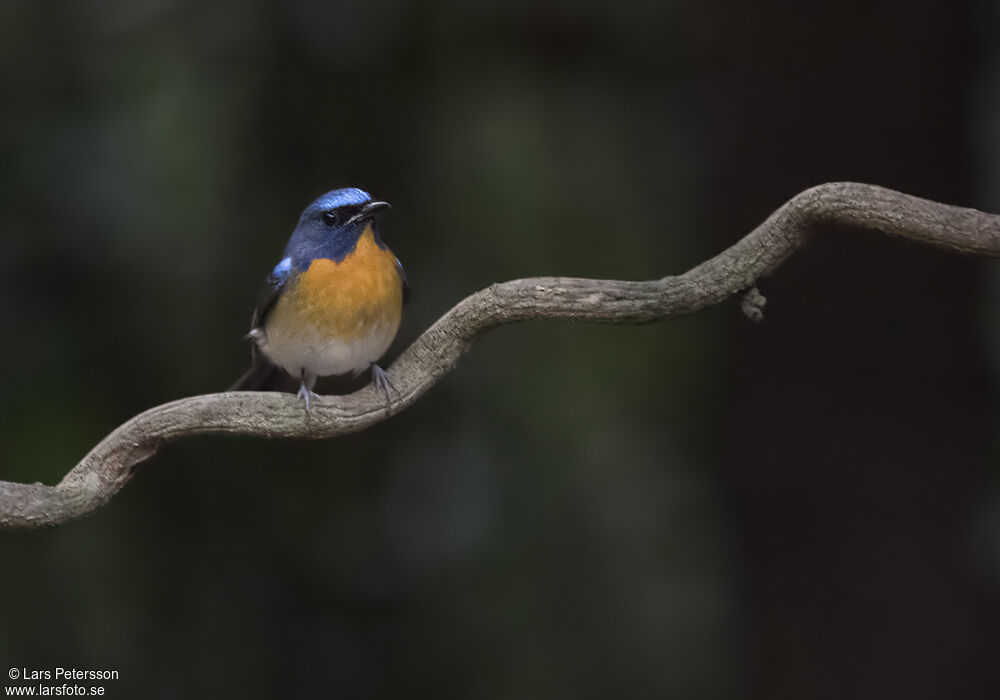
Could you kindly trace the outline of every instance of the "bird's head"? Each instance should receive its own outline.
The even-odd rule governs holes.
[[[289,242],[286,253],[302,265],[313,258],[328,258],[340,261],[353,250],[358,240],[370,224],[374,228],[374,217],[377,212],[389,208],[389,203],[374,200],[367,192],[356,188],[343,188],[328,192],[311,203],[303,212]],[[382,244],[376,233],[377,243]]]

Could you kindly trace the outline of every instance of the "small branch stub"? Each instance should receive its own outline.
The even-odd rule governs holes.
[[[400,399],[394,403],[395,414],[414,403],[455,366],[480,335],[500,325],[534,319],[575,320],[629,324],[644,323],[696,313],[742,293],[741,309],[751,320],[761,321],[765,302],[756,285],[803,245],[816,229],[836,230],[831,224],[886,234],[957,252],[989,256],[1000,256],[1000,216],[926,200],[873,185],[843,182],[818,185],[795,196],[734,245],[681,275],[642,282],[550,277],[497,282],[461,301],[412,343],[389,368]],[[0,529],[23,529],[57,525],[89,513],[104,505],[127,483],[137,465],[151,458],[162,444],[190,435],[211,433],[279,438],[324,438],[362,430],[388,418],[383,398],[367,387],[348,396],[319,397],[308,415],[293,395],[268,392],[230,392],[190,397],[149,409],[124,423],[98,443],[56,486],[0,481]]]
[[[754,323],[760,323],[764,318],[764,307],[768,300],[761,294],[757,286],[753,286],[742,295],[741,302],[741,311],[748,319]]]

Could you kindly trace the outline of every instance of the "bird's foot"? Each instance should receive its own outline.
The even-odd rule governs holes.
[[[398,395],[400,394],[392,382],[389,373],[377,365],[374,362],[371,366],[371,371],[372,383],[376,394],[380,391],[384,392],[386,398],[387,410],[390,414],[392,410],[392,402],[390,394],[390,389]]]
[[[310,412],[310,400],[319,398],[318,394],[307,388],[307,384],[302,383],[298,392],[297,398],[304,403],[307,414]]]

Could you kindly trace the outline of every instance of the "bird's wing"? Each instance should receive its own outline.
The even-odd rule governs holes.
[[[402,287],[402,301],[405,306],[411,295],[411,289],[404,269],[398,258],[395,258],[396,269],[401,281]]]
[[[251,333],[262,326],[267,314],[271,309],[285,287],[291,275],[292,267],[292,257],[287,257],[277,264],[272,272],[268,275],[257,306],[254,311],[251,326]]]
[[[274,377],[276,368],[258,351],[257,341],[267,315],[286,286],[292,271],[292,257],[285,257],[271,272],[266,279],[258,304],[253,313],[250,332],[247,336],[251,341],[251,366],[244,375],[231,386],[228,390],[251,389],[259,389],[270,383]]]

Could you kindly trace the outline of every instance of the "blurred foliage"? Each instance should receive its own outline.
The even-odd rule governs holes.
[[[741,234],[798,187],[883,170],[830,144],[830,169],[775,174],[739,145],[782,136],[756,130],[720,91],[755,91],[796,105],[759,73],[798,51],[804,80],[826,43],[744,52],[730,46],[733,7],[665,2],[447,2],[96,0],[42,3],[10,0],[0,5],[0,304],[6,374],[0,402],[0,479],[53,483],[115,425],[149,406],[189,394],[222,390],[243,370],[249,352],[242,340],[262,277],[273,266],[303,205],[333,186],[360,186],[395,205],[382,224],[385,238],[406,266],[415,292],[392,356],[462,296],[499,279],[546,274],[642,279],[684,270]],[[1,536],[0,663],[26,667],[117,668],[123,679],[108,684],[109,697],[698,698],[728,696],[746,675],[735,639],[752,614],[741,608],[739,514],[732,512],[714,462],[728,436],[720,427],[737,313],[731,308],[690,319],[640,328],[529,323],[487,335],[453,373],[412,409],[362,434],[316,443],[198,437],[165,448],[115,500],[88,519],[50,531]],[[996,55],[983,58],[979,123],[996,169]],[[772,192],[748,202],[715,186],[742,178],[777,179]],[[834,108],[855,126],[871,115],[846,82]],[[784,17],[784,3],[770,3],[744,27],[750,36]],[[727,85],[712,77],[741,60],[750,64],[745,85]],[[718,231],[726,207],[740,212],[742,229]],[[997,518],[982,517],[985,542],[997,532]],[[836,47],[842,25],[821,34]]]
[[[273,264],[302,206],[332,186],[359,185],[395,204],[383,228],[416,288],[398,344],[402,346],[466,293],[503,278],[541,274],[647,278],[682,268],[704,251],[687,239],[699,170],[692,154],[701,135],[681,85],[665,90],[658,77],[680,69],[671,33],[648,22],[670,10],[654,2],[625,8],[607,23],[604,6],[368,3],[95,2],[5,2],[0,10],[0,147],[2,154],[0,289],[9,372],[0,406],[2,479],[55,481],[106,432],[138,410],[180,396],[223,389],[241,370],[248,351],[241,339],[262,277]],[[698,419],[711,390],[706,320],[639,329],[530,325],[486,337],[460,368],[413,409],[364,434],[318,443],[200,438],[174,445],[142,470],[123,495],[90,519],[53,531],[7,536],[0,542],[5,600],[18,601],[0,623],[0,660],[21,666],[118,667],[111,696],[334,696],[532,697],[717,695],[726,685],[722,632],[727,606],[717,498],[693,455],[704,435]]]

